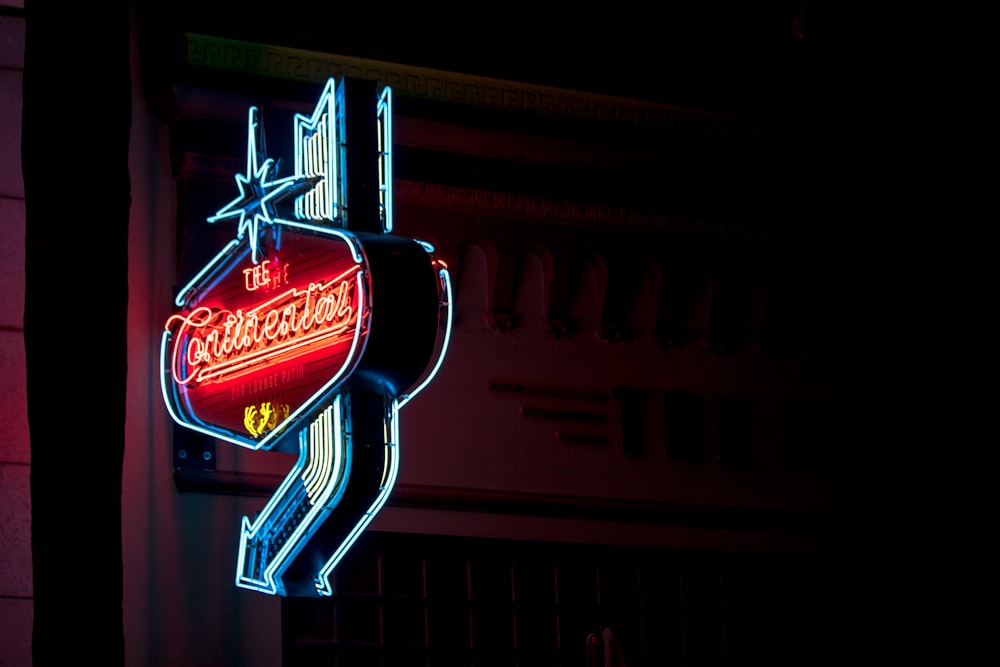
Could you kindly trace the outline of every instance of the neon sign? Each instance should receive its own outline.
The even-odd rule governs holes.
[[[172,316],[167,323],[168,328],[176,327],[175,338],[180,342],[175,345],[171,371],[176,382],[180,384],[217,382],[257,368],[264,363],[273,364],[282,359],[295,359],[317,347],[327,345],[348,338],[359,322],[359,295],[363,292],[357,271],[352,269],[348,275],[340,275],[325,282],[311,283],[304,289],[293,288],[262,304],[251,307],[245,311],[201,306],[188,313]]]
[[[399,410],[429,383],[440,367],[450,339],[451,291],[449,272],[427,243],[391,235],[391,94],[388,88],[378,97],[369,82],[343,81],[337,87],[332,79],[326,85],[312,114],[293,118],[294,174],[278,177],[276,162],[262,155],[261,125],[257,109],[249,110],[246,171],[235,176],[239,195],[207,220],[211,223],[232,219],[238,222],[236,236],[176,296],[178,311],[167,319],[161,339],[161,388],[168,411],[179,425],[252,450],[298,452],[298,461],[255,519],[243,518],[236,585],[274,595],[330,595],[329,574],[388,499],[399,467]],[[345,173],[346,146],[375,153],[369,161],[378,190],[350,190]],[[375,122],[349,138],[342,104],[370,110]]]

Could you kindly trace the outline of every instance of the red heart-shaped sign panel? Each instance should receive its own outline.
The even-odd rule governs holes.
[[[370,279],[363,250],[353,237],[337,232],[311,234],[285,229],[278,245],[255,263],[245,244],[239,244],[208,266],[202,276],[183,295],[182,308],[166,322],[162,352],[164,397],[175,419],[183,425],[252,449],[276,447],[297,418],[350,374],[364,350],[370,322]]]

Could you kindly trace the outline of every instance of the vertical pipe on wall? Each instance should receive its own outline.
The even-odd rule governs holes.
[[[124,443],[126,371],[127,245],[130,192],[128,157],[131,115],[129,60],[129,14],[127,6],[25,2],[25,59],[23,85],[22,160],[26,211],[24,332],[27,375],[26,388],[31,451],[32,552],[34,609],[33,664],[60,664],[68,654],[103,665],[124,665],[122,618],[121,483]]]

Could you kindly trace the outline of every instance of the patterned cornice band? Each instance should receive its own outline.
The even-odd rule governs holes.
[[[732,115],[705,112],[681,107],[591,93],[333,54],[190,33],[185,36],[186,65],[305,83],[321,83],[330,77],[351,77],[378,81],[393,88],[393,94],[437,101],[559,117],[606,122],[667,130],[693,136],[736,137],[762,136],[771,133],[760,121]]]

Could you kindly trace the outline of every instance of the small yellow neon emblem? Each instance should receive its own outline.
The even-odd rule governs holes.
[[[259,407],[252,405],[245,408],[244,413],[244,424],[248,432],[254,437],[258,437],[271,430],[282,420],[289,415],[290,406],[286,404],[276,405],[269,401],[261,403]]]

